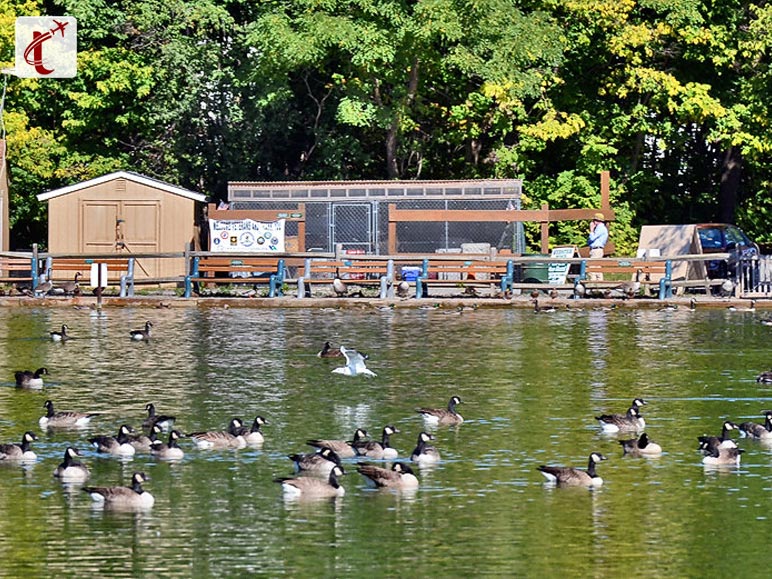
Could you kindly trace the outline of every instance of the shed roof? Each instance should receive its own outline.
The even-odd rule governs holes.
[[[198,193],[152,178],[136,173],[125,171],[118,171],[92,179],[54,190],[37,195],[38,200],[43,201],[114,180],[120,179],[124,179],[138,183],[173,194],[197,201],[203,202],[206,201],[206,195]]]

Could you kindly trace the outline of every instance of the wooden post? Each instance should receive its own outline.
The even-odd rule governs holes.
[[[605,215],[609,216],[611,215],[610,192],[610,171],[600,171],[600,182],[601,204],[601,210]]]
[[[549,217],[547,220],[541,222],[541,235],[540,252],[543,254],[549,254]],[[548,212],[549,210],[549,206],[546,202],[541,205],[541,210]]]
[[[389,255],[395,255],[397,252],[397,223],[392,218],[394,211],[396,211],[396,204],[391,202],[388,206],[389,215],[387,241]]]
[[[305,252],[306,250],[305,240],[306,234],[306,210],[305,203],[298,203],[298,211],[302,214],[302,218],[298,222],[298,252]]]

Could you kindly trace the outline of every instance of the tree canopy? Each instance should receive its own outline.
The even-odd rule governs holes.
[[[52,0],[0,1],[0,48],[4,67],[12,66],[15,16],[43,14],[76,16],[79,33],[78,76],[72,79],[21,79],[8,75],[3,117],[10,165],[14,243],[21,247],[44,238],[45,210],[34,200],[37,193],[118,169],[134,170],[221,198],[232,180],[523,178],[528,207],[593,207],[599,204],[598,171],[612,171],[612,203],[618,215],[612,232],[619,252],[632,251],[640,224],[736,221],[759,241],[772,242],[769,154],[772,144],[769,122],[772,6],[764,2],[679,0],[319,0]],[[582,243],[586,224],[560,223],[551,231],[557,243]]]

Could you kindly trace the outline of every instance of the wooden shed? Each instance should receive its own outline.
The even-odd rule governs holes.
[[[61,254],[72,253],[88,254],[111,253],[144,254],[184,251],[194,239],[198,204],[205,202],[207,196],[135,173],[120,171],[38,195],[39,201],[48,201],[48,252]],[[178,276],[184,269],[183,260],[138,258],[136,262],[135,279],[160,279]]]

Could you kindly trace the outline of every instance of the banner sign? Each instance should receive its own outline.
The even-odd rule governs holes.
[[[285,220],[281,219],[273,222],[260,222],[249,219],[239,220],[217,220],[209,219],[210,239],[210,251],[215,252],[275,252],[280,253],[285,251]]]

